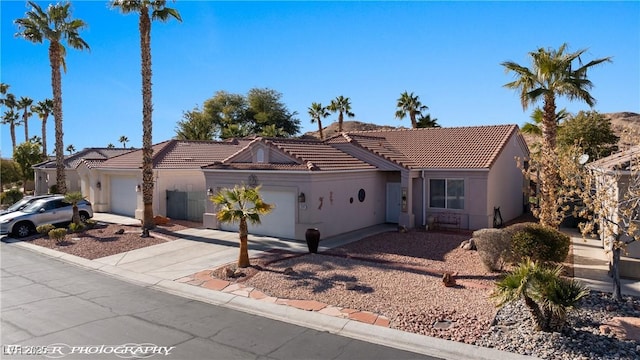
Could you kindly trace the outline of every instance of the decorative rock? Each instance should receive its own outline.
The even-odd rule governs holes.
[[[233,277],[237,278],[238,277],[243,277],[247,275],[240,269],[236,269],[233,274]]]
[[[290,267],[288,267],[284,269],[283,274],[286,275],[291,275],[295,274],[295,271]]]
[[[113,233],[119,235],[124,234],[125,230],[123,229],[119,229]]]
[[[227,267],[225,267],[223,271],[223,274],[226,278],[230,278],[234,277],[234,272],[231,268]]]
[[[456,281],[454,276],[455,275],[449,272],[445,272],[442,279],[444,286],[448,287],[452,287],[456,285]]]
[[[476,243],[475,245],[475,241],[472,237],[471,239],[463,241],[459,247],[465,250],[477,250]]]

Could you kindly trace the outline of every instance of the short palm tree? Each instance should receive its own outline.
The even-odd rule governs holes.
[[[119,138],[119,142],[122,143],[124,149],[125,147],[126,149],[126,143],[130,141],[129,140],[128,137],[127,137],[123,135]]]
[[[565,325],[567,310],[575,306],[583,297],[587,296],[589,292],[587,288],[579,282],[561,277],[563,269],[561,265],[550,267],[546,265],[541,265],[534,261],[527,259],[505,277],[496,283],[496,288],[491,296],[497,300],[498,306],[502,306],[506,303],[522,299],[531,312],[536,330],[549,331],[558,331]]]
[[[31,109],[33,102],[31,98],[22,96],[17,103],[17,108],[23,111],[22,116],[22,121],[21,123],[24,127],[25,135],[25,141],[29,141],[28,126],[28,121],[32,114]]]
[[[562,44],[557,50],[540,48],[536,51],[529,53],[532,63],[531,68],[524,67],[514,62],[509,61],[501,63],[506,72],[514,72],[517,79],[503,86],[519,91],[521,103],[524,110],[529,106],[542,99],[544,103],[542,125],[543,151],[549,154],[553,154],[556,148],[557,129],[556,106],[555,101],[557,96],[564,96],[571,100],[582,100],[590,106],[595,105],[595,100],[588,91],[594,86],[587,77],[587,71],[594,66],[602,63],[612,61],[610,57],[593,60],[586,64],[582,64],[581,57],[587,49],[579,50],[572,53],[567,53],[567,44]],[[560,225],[556,215],[558,204],[558,196],[557,191],[560,179],[555,160],[549,155],[550,159],[541,165],[541,198],[539,219],[542,224],[556,228]],[[579,63],[578,67],[572,66],[576,59]]]
[[[107,148],[111,149],[115,148],[115,145],[111,143],[110,142],[107,146]]]
[[[351,112],[351,106],[350,99],[341,95],[336,98],[337,99],[332,100],[330,104],[327,108],[330,112],[338,113],[338,131],[340,134],[343,130],[343,125],[344,115],[348,116],[348,117],[352,118],[356,115]]]
[[[80,201],[84,200],[84,198],[81,192],[70,192],[64,195],[64,202],[66,202],[72,204],[73,215],[72,216],[72,222],[77,225],[81,224],[81,220],[79,214],[78,206],[77,206]]]
[[[56,184],[60,193],[66,193],[66,186],[63,147],[63,128],[61,66],[66,71],[65,57],[66,51],[63,42],[72,48],[80,50],[89,49],[89,45],[80,37],[79,31],[87,27],[83,20],[71,18],[70,3],[49,5],[45,12],[35,1],[28,1],[31,10],[26,13],[24,18],[15,20],[20,31],[15,35],[35,43],[41,43],[49,40],[49,59],[52,71],[53,111],[55,121]]]
[[[423,115],[418,118],[417,123],[417,128],[438,128],[442,127],[437,123],[438,119],[435,118],[431,118],[430,114],[425,114],[427,115]]]
[[[69,152],[70,155],[73,154],[76,150],[74,146],[72,145],[74,144],[70,144],[66,147],[66,151]]]
[[[311,118],[311,124],[318,122],[319,134],[320,139],[324,139],[323,134],[322,119],[328,117],[330,113],[327,108],[323,106],[319,103],[313,102],[308,109],[308,113]]]
[[[260,195],[260,186],[254,188],[243,185],[237,185],[233,188],[228,188],[222,189],[210,199],[220,207],[217,213],[217,219],[222,223],[239,223],[239,228],[240,250],[237,266],[241,268],[250,266],[248,251],[248,226],[247,221],[253,224],[261,224],[260,216],[267,214],[273,209],[273,205],[265,203]]]
[[[47,131],[46,126],[47,120],[49,116],[53,110],[53,100],[49,99],[45,99],[32,106],[32,111],[41,119],[42,125],[42,149],[43,159],[46,159],[47,153],[47,148],[46,135]]]
[[[152,85],[151,46],[151,20],[158,20],[163,22],[168,21],[171,17],[181,21],[181,17],[177,10],[166,6],[166,0],[111,0],[111,6],[118,9],[124,14],[135,13],[139,14],[139,23],[141,58],[142,86],[142,128],[143,132],[142,141],[142,188],[144,209],[143,210],[143,236],[148,236],[148,231],[155,227],[153,212],[153,191],[154,187],[153,170],[152,125]]]
[[[428,109],[428,107],[420,102],[419,97],[413,93],[409,93],[405,90],[400,96],[397,101],[397,107],[398,109],[395,114],[395,118],[402,119],[408,114],[411,121],[412,128],[418,128],[417,118],[418,116],[422,117],[422,112]]]

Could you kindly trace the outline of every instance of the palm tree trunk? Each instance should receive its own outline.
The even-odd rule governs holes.
[[[245,218],[241,218],[239,226],[240,250],[238,261],[238,268],[245,268],[250,266],[250,263],[248,253],[248,228],[247,223]]]
[[[53,112],[55,123],[55,141],[56,163],[56,184],[58,189],[58,193],[67,194],[64,161],[63,128],[62,125],[63,120],[62,107],[62,96],[61,73],[60,69],[61,63],[61,55],[60,50],[61,44],[55,42],[51,42],[49,48],[49,54],[52,73],[53,107]]]
[[[25,108],[23,115],[23,120],[25,135],[25,141],[26,143],[29,139],[28,130],[28,118],[27,113],[28,109]]]
[[[339,112],[338,123],[338,132],[341,133],[342,133],[343,129],[342,130],[343,124],[343,112],[341,111]]]
[[[322,124],[320,118],[318,118],[317,121],[318,121],[319,131],[319,135],[321,140],[323,140],[323,131]]]
[[[536,330],[545,330],[545,318],[543,313],[538,304],[532,299],[528,296],[524,295],[523,297],[526,305],[529,309],[533,317],[534,326]]]
[[[417,128],[416,116],[415,112],[410,112],[410,118],[413,130]]]
[[[42,149],[43,161],[46,160],[47,156],[47,148],[46,143],[47,145],[46,138],[46,122],[47,118],[43,116],[42,121]]]
[[[615,245],[612,250],[612,258],[611,271],[611,275],[613,279],[613,292],[612,296],[615,301],[622,301],[621,291],[621,287],[619,270],[619,266],[621,255],[621,249]]]
[[[10,124],[10,131],[12,142],[12,151],[15,152],[16,144],[15,124],[13,121],[12,121]]]
[[[558,163],[555,157],[557,130],[555,96],[552,92],[545,95],[544,112],[542,124],[543,144],[542,148],[543,156],[541,162],[541,177],[539,180],[542,199],[540,206],[540,214],[539,218],[542,225],[548,226],[557,229],[560,222],[557,213],[557,189],[560,182],[558,167]]]
[[[143,129],[143,147],[142,151],[143,157],[142,161],[143,201],[144,206],[143,211],[143,230],[149,230],[155,227],[153,216],[153,192],[154,188],[153,177],[153,160],[152,137],[152,95],[151,80],[152,76],[151,59],[151,38],[150,34],[151,28],[151,24],[148,7],[144,6],[140,8],[140,19],[139,28],[141,39],[141,51],[142,67],[141,65],[142,79],[143,115],[142,127]]]

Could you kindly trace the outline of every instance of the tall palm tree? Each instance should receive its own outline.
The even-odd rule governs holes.
[[[66,147],[66,151],[68,151],[70,155],[74,153],[76,150],[74,146],[72,145],[74,144],[70,144]]]
[[[346,115],[351,118],[352,118],[356,115],[351,112],[351,108],[350,99],[341,95],[336,98],[337,99],[332,100],[330,104],[327,108],[331,112],[338,112],[338,132],[342,133],[343,120],[343,116]]]
[[[431,118],[430,114],[425,114],[427,115],[421,115],[417,120],[417,128],[438,128],[442,127],[437,123],[438,119],[436,118]]]
[[[15,35],[35,43],[42,43],[49,40],[49,47],[48,51],[52,74],[53,106],[53,113],[55,122],[56,184],[60,193],[65,194],[66,192],[63,145],[63,126],[61,67],[66,71],[65,55],[66,49],[63,44],[65,41],[68,46],[78,50],[89,49],[89,45],[80,37],[79,32],[87,26],[81,19],[75,19],[71,18],[70,3],[49,5],[45,11],[34,1],[27,2],[31,8],[24,17],[15,21],[20,31]]]
[[[411,121],[412,127],[414,129],[418,127],[417,120],[418,116],[422,117],[422,112],[428,109],[428,107],[420,102],[419,97],[410,92],[404,91],[397,100],[397,107],[398,109],[395,114],[395,117],[401,120],[408,114]]]
[[[24,127],[25,135],[25,141],[28,141],[29,137],[28,132],[28,118],[32,115],[31,111],[31,105],[33,104],[33,100],[31,98],[22,96],[17,103],[17,107],[19,110],[23,110],[22,119],[21,123]]]
[[[15,112],[13,108],[8,108],[5,112],[2,117],[2,124],[8,124],[10,128],[10,132],[12,143],[12,148],[14,152],[16,147],[16,142],[15,125],[19,118],[19,114]]]
[[[151,36],[151,20],[167,21],[172,17],[179,21],[183,21],[177,10],[166,7],[166,0],[111,0],[111,6],[118,9],[124,14],[135,13],[139,14],[139,23],[141,58],[143,116],[142,125],[143,130],[142,147],[142,186],[144,210],[143,217],[143,236],[148,236],[148,231],[155,227],[153,216],[153,168],[152,129],[152,91]]]
[[[46,159],[47,155],[47,149],[46,132],[47,134],[46,124],[49,116],[53,110],[53,99],[45,99],[32,106],[32,111],[38,115],[41,120],[42,124],[42,149],[43,159]]]
[[[320,139],[324,139],[323,134],[322,119],[328,117],[330,113],[327,108],[328,107],[324,107],[319,103],[313,102],[308,109],[308,113],[311,118],[311,123],[318,122],[319,134]]]
[[[240,250],[237,266],[241,268],[250,266],[248,251],[248,226],[247,221],[253,224],[261,224],[260,216],[267,214],[273,209],[273,205],[265,203],[260,195],[260,186],[254,188],[243,185],[237,185],[233,188],[228,188],[222,189],[210,199],[220,207],[216,215],[218,220],[223,223],[239,223],[239,228]]]
[[[123,144],[123,148],[126,148],[126,143],[130,141],[129,140],[128,137],[127,137],[123,135],[119,138],[119,142]]]
[[[526,122],[523,126],[521,130],[522,132],[527,134],[534,135],[542,136],[542,132],[541,125],[543,121],[544,113],[538,106],[530,116],[533,122]],[[556,123],[559,128],[562,121],[567,118],[569,114],[566,109],[562,109],[556,113]]]
[[[524,110],[539,100],[543,101],[542,137],[542,151],[547,154],[553,154],[556,148],[557,126],[555,96],[564,96],[571,100],[582,100],[590,106],[595,105],[595,100],[588,91],[594,86],[587,76],[587,71],[594,66],[602,63],[612,61],[610,57],[593,60],[586,64],[582,64],[581,57],[587,49],[579,50],[575,52],[566,52],[568,44],[562,44],[557,50],[540,48],[536,51],[528,53],[532,62],[531,69],[510,61],[501,63],[506,72],[511,72],[515,73],[516,80],[505,84],[504,87],[519,91],[521,103]],[[558,205],[558,199],[557,188],[560,180],[556,162],[553,156],[549,156],[541,163],[540,184],[541,199],[539,216],[541,224],[557,228],[560,223],[556,214]],[[579,65],[576,69],[572,64],[577,58]]]

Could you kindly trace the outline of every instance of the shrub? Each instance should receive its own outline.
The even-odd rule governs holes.
[[[16,189],[12,189],[7,191],[0,194],[0,202],[3,204],[9,205],[13,204],[22,199],[24,195],[23,194],[22,192]]]
[[[69,230],[74,233],[78,232],[82,232],[85,229],[86,225],[82,223],[75,224],[77,223],[72,223],[70,224],[69,225]]]
[[[529,223],[518,231],[513,232],[511,239],[511,254],[516,261],[520,261],[528,257],[534,261],[562,263],[567,257],[570,244],[570,237],[557,230],[534,223]]]
[[[55,226],[51,224],[45,224],[37,227],[36,230],[39,234],[48,234],[51,230],[55,229]]]
[[[92,229],[97,225],[97,221],[89,219],[88,218],[84,224],[87,230],[88,229]]]
[[[57,244],[59,244],[63,242],[68,231],[64,228],[58,228],[56,229],[50,230],[48,234],[50,238],[54,239]]]
[[[57,184],[56,184],[49,186],[49,194],[57,194],[59,193]]]
[[[510,243],[509,238],[504,236],[504,231],[500,229],[487,228],[476,231],[473,234],[478,253],[484,266],[490,271],[498,271],[502,270],[505,260],[505,255],[509,250]]]

